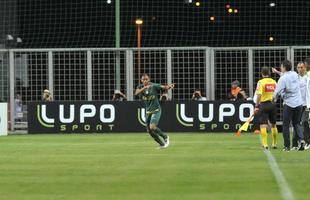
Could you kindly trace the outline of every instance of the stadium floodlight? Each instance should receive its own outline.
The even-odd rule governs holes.
[[[137,47],[140,48],[141,46],[141,27],[143,23],[143,20],[139,18],[140,19],[136,19],[135,22],[135,23],[137,27],[137,35],[138,39],[137,37],[138,44]]]
[[[143,24],[143,20],[141,19],[136,19],[135,24],[138,25],[142,25]]]
[[[139,18],[140,19],[136,19],[135,22],[135,23],[137,27],[137,41],[138,53],[137,51],[138,55],[138,77],[140,77],[140,72],[141,64],[140,59],[141,61],[141,54],[140,50],[141,44],[141,40],[142,34],[141,27],[143,23],[143,20]]]
[[[272,36],[270,36],[269,39],[270,42],[273,42],[274,41],[274,37]]]
[[[107,0],[107,4],[111,4],[113,2],[111,0]]]

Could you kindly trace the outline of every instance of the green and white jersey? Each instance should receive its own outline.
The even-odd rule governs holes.
[[[306,96],[307,94],[307,74],[306,74],[302,76],[300,75],[299,74],[300,88],[301,94],[303,102],[303,106],[306,106],[307,104]]]
[[[162,89],[160,84],[152,83],[150,83],[151,86],[147,89],[143,91],[140,95],[145,105],[147,114],[148,113],[152,113],[153,112],[161,109],[159,99],[160,92]],[[144,86],[145,85],[141,84],[136,88],[139,89],[140,89],[144,87]]]
[[[307,78],[306,93],[306,101],[307,103],[306,104],[307,108],[310,108],[310,71],[308,71],[307,74]],[[310,120],[310,116],[309,114],[309,118]]]

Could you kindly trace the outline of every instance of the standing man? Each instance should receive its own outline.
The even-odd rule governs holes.
[[[174,84],[162,85],[150,82],[150,78],[148,74],[143,74],[141,78],[141,84],[137,88],[135,92],[135,95],[141,95],[143,101],[144,101],[146,109],[146,126],[147,130],[153,139],[160,145],[159,148],[167,148],[169,145],[169,136],[168,136],[157,127],[160,119],[161,113],[161,108],[158,97],[159,97],[160,93],[160,91],[165,90],[173,89],[174,88]]]
[[[309,149],[310,147],[310,131],[308,119],[309,112],[308,111],[306,108],[307,102],[307,76],[307,71],[306,64],[302,61],[298,63],[297,67],[298,77],[299,77],[300,89],[303,102],[303,107],[302,111],[301,120],[303,131],[304,138],[305,142],[305,149]],[[296,132],[294,131],[293,135],[292,146],[291,150],[298,150],[298,136]],[[274,68],[273,67],[272,71],[277,74],[281,76],[282,76],[282,73]]]
[[[261,71],[262,76],[263,78],[262,79],[258,81],[256,91],[256,99],[255,112],[259,114],[259,118],[258,118],[260,126],[260,131],[262,138],[262,145],[264,149],[268,149],[267,137],[267,133],[268,121],[268,119],[272,126],[271,130],[272,132],[272,148],[275,149],[277,148],[277,139],[278,131],[276,125],[276,106],[272,101],[273,95],[277,85],[275,80],[273,80],[270,76],[270,71],[268,67],[263,67]]]
[[[306,107],[304,112],[303,115],[302,122],[303,120],[304,129],[307,129],[308,131],[308,136],[310,141],[310,58],[306,58],[308,59],[305,59],[305,64],[306,72],[307,70],[305,77],[306,75]],[[306,147],[306,149],[310,149],[310,144],[308,143]]]
[[[310,147],[310,130],[308,120],[309,113],[306,108],[307,108],[307,101],[306,97],[307,93],[307,87],[306,89],[307,83],[307,71],[306,66],[304,62],[299,62],[297,66],[297,70],[299,79],[301,95],[302,96],[303,104],[301,119],[302,127],[304,136],[305,144],[305,149],[309,149]],[[292,150],[297,150],[298,148],[298,137],[295,131],[294,133],[292,145]]]
[[[281,64],[281,72],[284,74],[280,78],[277,86],[273,96],[274,103],[280,95],[284,102],[283,113],[283,129],[284,147],[283,151],[290,151],[290,130],[289,132],[290,123],[291,121],[300,143],[299,150],[304,150],[304,137],[301,128],[300,122],[302,111],[302,106],[303,102],[300,90],[299,78],[296,72],[292,71],[292,65],[290,61],[284,60]]]

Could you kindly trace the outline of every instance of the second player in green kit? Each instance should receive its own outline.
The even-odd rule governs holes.
[[[162,131],[162,130],[158,128],[158,124],[161,116],[161,108],[159,100],[159,96],[161,91],[164,90],[174,89],[174,84],[163,85],[150,82],[150,78],[148,74],[143,74],[141,78],[141,84],[137,88],[135,92],[135,95],[140,95],[145,105],[146,113],[146,126],[147,130],[153,139],[158,143],[160,148],[166,148],[168,147],[170,142],[169,140],[169,136]]]

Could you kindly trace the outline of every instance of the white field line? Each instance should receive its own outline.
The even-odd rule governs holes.
[[[281,195],[283,200],[295,200],[295,198],[292,191],[289,186],[288,182],[286,181],[285,177],[280,169],[276,160],[272,153],[268,150],[263,150],[263,151],[266,156],[267,157],[269,166],[274,175],[277,182],[278,186],[280,189]],[[260,139],[261,141],[261,137],[260,135]]]

